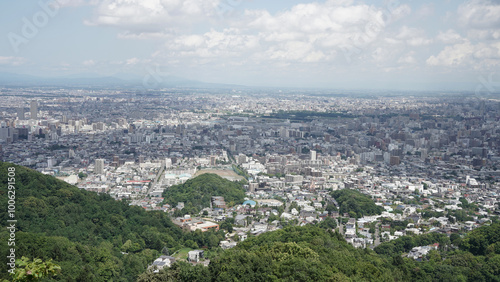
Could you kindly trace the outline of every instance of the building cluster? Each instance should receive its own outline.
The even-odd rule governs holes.
[[[389,97],[377,96],[308,95],[283,91],[264,94],[260,92],[216,94],[202,91],[186,93],[163,91],[142,95],[125,90],[17,89],[4,88],[2,92],[4,102],[0,108],[0,159],[33,168],[60,178],[83,189],[109,194],[118,199],[130,199],[134,205],[169,212],[182,209],[182,202],[175,207],[163,204],[162,192],[172,185],[181,184],[206,169],[235,172],[224,176],[230,180],[247,179],[247,203],[230,207],[220,196],[212,198],[207,220],[190,219],[183,222],[190,230],[219,228],[217,223],[232,217],[236,227],[234,233],[240,240],[249,234],[255,235],[280,228],[287,224],[317,224],[329,217],[334,217],[339,230],[354,246],[367,247],[408,234],[431,232],[460,232],[488,223],[491,218],[498,215],[500,162],[500,101],[469,97],[393,95]],[[385,209],[382,216],[353,217],[327,209],[328,204],[340,208],[329,192],[341,189],[355,189],[367,195]],[[404,222],[404,226],[381,222],[381,218]],[[475,204],[474,212],[463,211],[466,204]]]

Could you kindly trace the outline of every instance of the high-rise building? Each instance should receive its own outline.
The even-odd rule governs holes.
[[[391,166],[398,165],[400,164],[400,160],[399,156],[391,156],[390,159],[390,164]]]
[[[104,174],[104,159],[96,159],[95,162],[94,173],[97,174]]]
[[[38,106],[37,101],[33,100],[30,103],[30,107],[31,119],[37,119],[38,111]]]
[[[281,138],[285,138],[289,137],[289,134],[287,129],[283,127],[280,127],[279,132]]]
[[[118,155],[114,155],[116,156],[113,156],[113,160],[111,164],[111,166],[116,168],[119,167],[120,163],[120,159]]]
[[[259,184],[255,182],[250,182],[249,185],[249,191],[252,192],[256,192],[254,191],[258,188]]]
[[[316,156],[316,151],[312,150],[310,150],[310,159],[311,161],[315,161],[317,159]]]
[[[19,107],[17,110],[17,114],[18,120],[24,120],[25,118],[25,111],[24,107]]]
[[[216,166],[216,164],[217,156],[212,155],[211,157],[210,155],[210,166]]]
[[[168,169],[172,167],[172,164],[173,162],[171,158],[166,158],[165,161],[165,168]]]
[[[47,167],[50,168],[54,167],[56,163],[56,160],[52,157],[48,157],[47,162]]]
[[[10,143],[14,141],[14,129],[10,127],[1,127],[0,130],[0,140],[2,140],[5,142]]]

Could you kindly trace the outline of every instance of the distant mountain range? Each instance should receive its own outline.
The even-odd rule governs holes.
[[[90,73],[75,74],[71,75],[55,77],[44,77],[3,72],[0,72],[0,86],[8,86],[12,87],[27,86],[55,86],[78,87],[123,87],[141,89],[180,88],[246,88],[245,86],[229,84],[210,83],[173,76],[162,76],[154,77],[150,75],[143,77],[137,75],[125,73],[120,73],[110,76],[106,76]]]
[[[448,82],[430,82],[428,87],[424,85],[422,89],[404,89],[403,82],[396,83],[393,88],[384,88],[384,82],[370,84],[372,88],[361,88],[351,89],[340,86],[331,88],[317,87],[301,87],[285,86],[281,87],[271,86],[249,86],[233,84],[213,83],[206,82],[170,75],[161,74],[157,75],[151,74],[142,75],[130,73],[118,73],[106,76],[93,73],[82,73],[62,76],[50,77],[37,76],[4,72],[0,72],[0,87],[34,87],[41,86],[91,88],[125,88],[138,91],[153,90],[168,88],[195,89],[214,90],[222,89],[243,91],[252,90],[283,91],[290,93],[296,92],[302,94],[306,91],[311,94],[320,95],[335,95],[339,94],[351,96],[356,95],[386,95],[390,96],[411,95],[444,95],[471,94],[482,97],[496,97],[500,95],[498,83],[473,83],[469,82],[455,83],[451,89]]]

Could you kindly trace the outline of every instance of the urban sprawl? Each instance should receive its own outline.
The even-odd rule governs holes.
[[[220,95],[214,90],[159,90],[144,94],[123,90],[96,89],[90,90],[50,88],[3,88],[0,110],[0,159],[35,169],[87,190],[103,193],[149,210],[160,210],[171,214],[175,223],[189,230],[219,228],[219,223],[229,218],[234,218],[234,230],[220,246],[228,249],[247,237],[282,228],[286,225],[319,224],[327,218],[333,218],[340,233],[356,247],[374,247],[382,242],[410,234],[437,232],[449,234],[471,230],[491,222],[491,218],[499,215],[500,135],[500,101],[471,95],[454,96],[442,94],[414,95],[359,95],[349,96],[291,91],[221,91]],[[245,203],[228,203],[222,197],[212,196],[212,204],[197,214],[177,216],[185,204],[167,205],[162,195],[170,186],[181,184],[203,173],[215,173],[228,180],[245,182],[246,198]],[[341,208],[330,192],[343,189],[356,190],[366,195],[385,210],[379,215],[364,216],[340,212]],[[433,246],[422,246],[407,254],[417,260]]]

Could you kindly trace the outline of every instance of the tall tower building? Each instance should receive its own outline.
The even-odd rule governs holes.
[[[47,162],[47,167],[50,168],[54,167],[56,163],[56,160],[52,157],[48,157]]]
[[[31,119],[37,119],[38,111],[38,106],[37,101],[33,100],[30,103],[30,107]]]
[[[311,161],[315,161],[317,159],[316,155],[316,151],[312,150],[310,150],[310,159]]]
[[[104,159],[96,159],[95,162],[94,173],[97,174],[104,174]]]
[[[24,107],[19,107],[17,110],[18,121],[19,120],[24,120],[25,118],[25,111]]]
[[[172,167],[172,159],[170,158],[166,158],[165,161],[165,168],[168,169]]]

